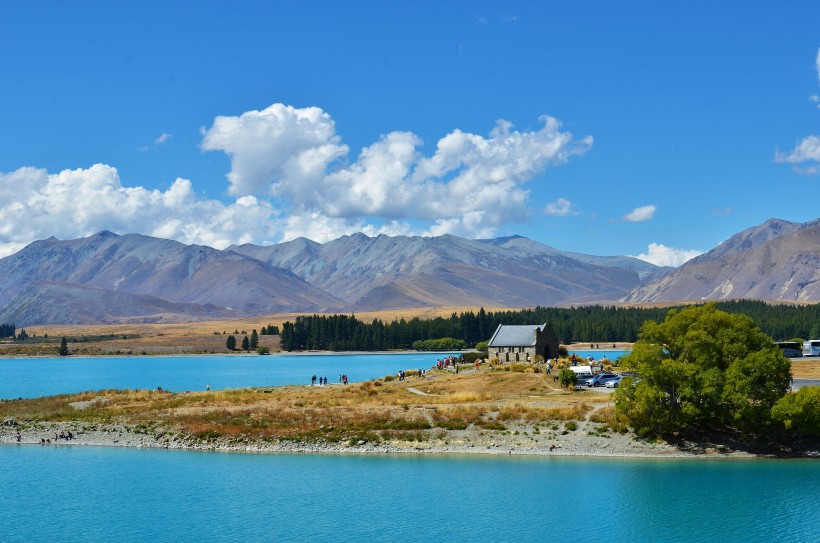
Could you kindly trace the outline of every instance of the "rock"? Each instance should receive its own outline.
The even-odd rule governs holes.
[[[18,425],[17,421],[14,418],[4,419],[3,425],[13,427]]]

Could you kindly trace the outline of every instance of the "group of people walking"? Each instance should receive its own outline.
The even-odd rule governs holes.
[[[320,386],[324,386],[327,385],[327,377],[318,377],[318,381]],[[317,381],[317,376],[314,374],[311,379],[311,386],[315,386]]]

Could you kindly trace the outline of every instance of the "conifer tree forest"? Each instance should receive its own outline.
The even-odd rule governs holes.
[[[297,317],[294,322],[284,322],[281,332],[282,350],[328,350],[333,351],[411,349],[414,342],[446,338],[462,339],[469,348],[489,339],[499,324],[548,324],[562,344],[577,342],[597,342],[636,341],[642,325],[647,321],[662,322],[672,307],[656,308],[632,308],[609,306],[586,306],[573,308],[539,307],[531,309],[490,312],[485,311],[454,313],[448,318],[439,317],[432,319],[398,319],[388,322],[377,319],[366,323],[351,315],[317,315]],[[740,300],[716,303],[717,308],[728,313],[743,314],[751,318],[757,327],[776,341],[798,338],[811,339],[820,337],[820,304],[806,305],[771,305],[764,302]]]

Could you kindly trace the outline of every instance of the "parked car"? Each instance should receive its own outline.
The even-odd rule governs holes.
[[[619,376],[613,373],[600,373],[587,380],[586,384],[590,387],[596,387],[603,386],[609,381]]]
[[[611,379],[605,383],[605,387],[610,388],[616,388],[618,387],[621,380],[625,378],[625,376],[623,375],[617,375],[615,378]]]

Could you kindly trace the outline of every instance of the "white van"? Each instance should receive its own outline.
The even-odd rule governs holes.
[[[820,340],[811,340],[803,342],[803,349],[802,353],[804,357],[820,356]]]

